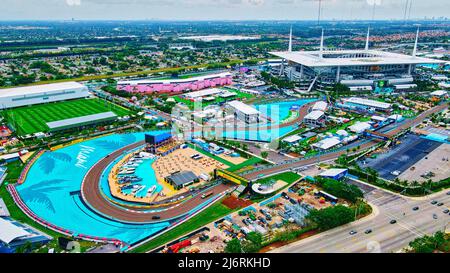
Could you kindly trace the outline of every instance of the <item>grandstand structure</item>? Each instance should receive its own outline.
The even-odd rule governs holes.
[[[163,133],[155,134],[145,134],[146,150],[147,152],[160,156],[164,156],[169,154],[180,147],[180,142],[177,141],[170,132],[161,132]]]
[[[134,93],[169,93],[178,94],[183,92],[200,90],[212,87],[226,86],[232,84],[232,74],[228,72],[212,74],[182,79],[149,79],[137,80],[119,81],[117,84],[117,89],[123,91]]]
[[[278,52],[271,52],[271,54],[286,61],[286,65],[282,62],[282,67],[279,73],[288,77],[292,81],[300,83],[302,91],[311,91],[313,88],[319,90],[325,90],[337,83],[341,83],[350,87],[375,87],[380,84],[384,86],[388,85],[411,84],[414,80],[415,73],[417,65],[430,64],[444,64],[440,60],[418,57],[416,53],[419,35],[418,29],[412,55],[408,55],[378,50],[373,50],[369,48],[370,36],[370,29],[368,29],[365,48],[353,50],[325,50],[324,43],[324,31],[322,30],[320,46],[319,51],[292,51],[292,37],[290,40],[288,51]]]
[[[0,93],[0,109],[6,109],[39,104],[76,99],[85,98],[91,95],[87,87],[77,82],[63,82],[63,83],[29,86],[12,88],[2,89]]]

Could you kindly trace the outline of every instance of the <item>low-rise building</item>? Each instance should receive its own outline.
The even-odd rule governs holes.
[[[313,111],[306,115],[303,120],[303,123],[310,126],[319,127],[324,125],[326,121],[326,116],[324,112],[322,111],[316,110],[318,111]]]
[[[372,127],[371,126],[369,123],[365,122],[358,122],[348,128],[351,131],[355,133],[360,134],[367,130],[368,130]]]

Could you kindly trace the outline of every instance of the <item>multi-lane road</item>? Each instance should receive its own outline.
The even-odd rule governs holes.
[[[450,206],[450,197],[446,191],[423,198],[410,198],[391,193],[368,185],[353,181],[365,190],[365,198],[374,208],[374,214],[360,220],[319,234],[274,250],[271,252],[288,253],[350,253],[381,252],[386,253],[395,252],[400,250],[407,246],[409,242],[420,236],[433,234],[438,231],[444,231],[450,220],[450,215],[442,212]],[[430,203],[434,200],[445,204],[439,207]],[[396,220],[398,223],[390,224],[391,220]],[[368,234],[364,233],[369,229],[373,231]],[[357,233],[353,235],[349,233],[356,230]],[[415,207],[420,207],[417,211],[412,210]],[[434,219],[433,214],[436,214],[437,219]]]

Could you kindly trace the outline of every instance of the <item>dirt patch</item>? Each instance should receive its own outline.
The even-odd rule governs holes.
[[[230,196],[222,201],[222,204],[233,210],[239,208],[243,208],[251,205],[254,204],[250,201],[238,198],[237,198],[234,196]]]

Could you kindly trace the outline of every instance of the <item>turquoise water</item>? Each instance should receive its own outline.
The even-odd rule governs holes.
[[[434,133],[428,135],[423,137],[424,138],[426,139],[435,141],[445,143],[449,143],[449,138],[445,135],[438,134]]]
[[[78,195],[69,194],[80,190],[83,178],[90,168],[98,161],[110,153],[122,147],[144,139],[144,133],[135,133],[122,135],[112,135],[88,141],[74,145],[52,152],[45,152],[31,168],[24,184],[17,186],[18,193],[26,204],[37,216],[62,228],[67,229],[75,233],[121,240],[130,244],[147,237],[169,226],[169,222],[150,224],[137,225],[121,223],[109,220],[94,213],[86,207],[79,199]],[[150,180],[152,172],[146,172]]]
[[[159,192],[164,188],[156,182],[156,175],[151,165],[154,161],[153,159],[146,159],[136,168],[135,175],[136,175],[144,180],[141,181],[133,184],[139,185],[143,185],[146,187],[141,190],[142,191],[137,192],[136,197],[144,197],[147,195],[147,191],[153,186],[157,186],[155,192]],[[130,189],[128,193],[132,191]]]
[[[248,140],[270,142],[296,129],[296,125],[289,126],[281,128],[267,128],[271,125],[279,125],[281,121],[287,118],[292,107],[300,107],[305,104],[316,100],[314,99],[304,99],[300,100],[288,101],[254,105],[257,110],[261,111],[263,115],[270,118],[271,122],[266,124],[258,125],[258,130],[243,130],[235,131],[229,130],[225,132],[221,135],[227,138],[232,138]],[[201,132],[197,132],[193,134],[196,138],[201,136]],[[255,128],[257,125],[249,125],[249,128]]]

